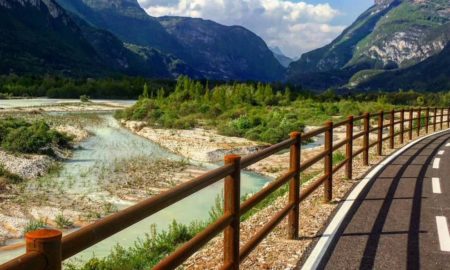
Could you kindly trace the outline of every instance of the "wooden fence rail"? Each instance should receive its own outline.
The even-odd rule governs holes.
[[[25,254],[0,266],[0,270],[30,269],[43,270],[58,270],[62,268],[62,261],[125,229],[130,226],[223,179],[224,179],[224,215],[156,265],[153,269],[173,269],[180,265],[209,241],[224,231],[223,260],[222,269],[239,269],[239,265],[252,251],[284,218],[288,217],[287,236],[291,239],[298,239],[299,233],[300,203],[320,187],[324,187],[324,202],[330,202],[333,197],[333,175],[344,167],[347,179],[352,179],[353,175],[352,168],[355,157],[362,155],[363,165],[369,165],[370,149],[376,146],[377,154],[383,155],[383,142],[389,141],[389,146],[392,150],[397,142],[404,143],[406,133],[411,141],[415,130],[418,137],[423,129],[428,133],[431,125],[436,132],[438,126],[442,130],[446,121],[447,128],[450,128],[450,108],[420,108],[414,109],[375,113],[371,114],[367,113],[356,117],[351,116],[339,123],[328,122],[322,127],[304,134],[294,131],[289,139],[243,158],[235,155],[225,156],[225,165],[174,188],[100,220],[64,237],[59,231],[46,229],[27,233]],[[290,170],[242,203],[240,202],[241,170],[285,149],[290,149]],[[246,243],[240,246],[240,218],[275,191],[287,183],[289,187],[288,204],[273,216],[271,220]],[[320,135],[324,135],[324,151],[309,159],[300,163],[302,142]],[[323,160],[323,174],[300,191],[300,173],[321,161]],[[347,138],[338,142],[333,141],[334,129],[345,126]],[[333,164],[333,153],[345,146],[345,160],[338,164]],[[362,148],[354,150],[354,146],[357,139],[362,139]],[[377,140],[371,142],[371,133],[376,133]],[[355,126],[361,126],[360,132],[354,133]],[[378,123],[373,127],[371,123]]]

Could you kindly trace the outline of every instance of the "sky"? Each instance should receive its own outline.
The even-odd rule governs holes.
[[[158,17],[167,15],[192,17],[209,19],[225,25],[242,25],[263,38],[270,47],[278,47],[287,55],[293,58],[297,58],[302,54],[327,44],[335,38],[363,12],[373,4],[375,0],[138,0],[141,6],[152,16]]]

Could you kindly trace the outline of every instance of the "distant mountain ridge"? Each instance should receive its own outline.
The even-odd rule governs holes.
[[[295,61],[291,58],[287,56],[283,53],[279,47],[274,47],[269,49],[273,52],[275,57],[283,67],[288,68],[291,63]]]
[[[450,1],[446,0],[376,0],[374,5],[365,12],[333,42],[326,46],[302,55],[301,59],[291,64],[288,71],[288,79],[292,82],[299,83],[317,89],[325,89],[329,87],[346,87],[357,88],[360,81],[366,81],[372,76],[386,71],[411,67],[441,52],[450,40]]]
[[[149,49],[154,48],[165,54],[169,54],[186,64],[195,74],[185,74],[196,77],[201,76],[207,79],[228,80],[251,80],[268,81],[283,80],[285,69],[281,66],[263,40],[253,33],[242,27],[236,26],[224,26],[208,20],[177,17],[167,17],[155,18],[150,16],[141,8],[136,0],[57,0],[63,7],[95,26],[110,31],[126,43]]]
[[[155,18],[150,16],[141,8],[136,0],[0,0],[0,73],[33,74],[58,74],[70,76],[109,76],[117,74],[173,79],[183,74],[197,79],[230,80],[282,81],[286,72],[262,39],[250,31],[240,26],[226,26],[207,20],[176,17]]]

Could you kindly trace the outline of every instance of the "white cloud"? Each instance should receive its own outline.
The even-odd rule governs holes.
[[[304,2],[293,2],[289,0],[138,0],[143,8],[152,16],[162,16],[167,15],[197,17],[212,20],[227,25],[241,25],[251,30],[260,36],[271,46],[279,46],[288,56],[297,57],[303,53],[327,44],[343,30],[344,26],[331,25],[331,21],[339,15],[339,11],[333,8],[328,4],[308,4]]]

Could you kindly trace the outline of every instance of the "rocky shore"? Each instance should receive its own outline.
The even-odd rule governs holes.
[[[249,155],[268,146],[242,138],[222,136],[213,131],[200,128],[190,130],[158,129],[147,126],[145,122],[131,121],[121,121],[124,126],[136,134],[152,141],[158,144],[172,152],[180,155],[188,159],[203,162],[214,163],[222,161],[224,156],[228,154]]]

